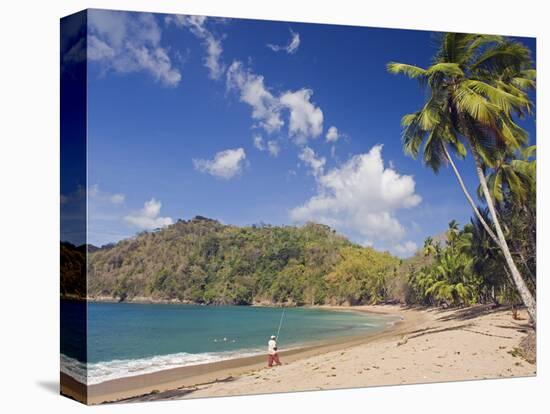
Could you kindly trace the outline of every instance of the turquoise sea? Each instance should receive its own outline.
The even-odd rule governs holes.
[[[65,339],[61,345],[62,371],[85,383],[93,384],[112,379],[172,368],[265,353],[269,336],[276,334],[283,312],[282,308],[231,306],[215,306],[109,303],[83,303],[62,301],[62,317],[61,324]],[[283,350],[342,337],[351,336],[383,329],[396,321],[395,317],[355,312],[334,311],[306,308],[286,308],[279,337],[279,348]],[[74,315],[83,314],[77,307],[87,306],[87,343],[85,347],[78,343],[78,328],[82,334],[83,325],[74,319]]]

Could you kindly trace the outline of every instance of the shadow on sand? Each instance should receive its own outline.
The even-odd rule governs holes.
[[[132,402],[142,402],[157,401],[161,400],[164,401],[181,399],[186,395],[191,393],[199,389],[195,386],[193,387],[184,387],[173,390],[170,390],[162,392],[154,391],[148,394],[143,395],[119,400],[111,403],[112,404]],[[230,376],[229,377],[211,382],[207,383],[199,384],[196,384],[200,386],[216,383],[220,383],[231,382],[237,378]]]

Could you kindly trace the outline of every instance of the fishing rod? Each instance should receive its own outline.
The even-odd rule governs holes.
[[[279,336],[283,321],[283,320],[285,313],[286,308],[283,305],[283,310],[281,316],[280,321],[277,332],[276,339],[278,343],[279,341]]]

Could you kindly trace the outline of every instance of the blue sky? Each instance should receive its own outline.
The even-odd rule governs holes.
[[[385,66],[390,60],[427,66],[435,50],[434,34],[430,32],[248,20],[90,11],[88,17],[88,243],[101,245],[197,215],[207,216],[228,224],[243,225],[263,222],[278,225],[314,221],[326,223],[356,242],[386,250],[403,257],[412,254],[427,236],[443,232],[451,218],[463,223],[470,219],[470,211],[450,169],[443,169],[438,175],[402,153],[400,118],[420,108],[425,96],[416,82],[386,73]],[[458,163],[468,186],[474,191],[477,184],[470,160]],[[534,120],[525,123],[534,143]],[[534,40],[521,39],[526,43],[534,50]]]

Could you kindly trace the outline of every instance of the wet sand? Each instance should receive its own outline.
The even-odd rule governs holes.
[[[183,390],[182,393],[187,393],[187,388],[195,388],[197,385],[231,381],[240,376],[266,368],[267,362],[266,354],[204,364],[170,369],[162,371],[117,379],[89,386],[86,391],[82,385],[67,375],[61,373],[61,387],[63,394],[90,404],[95,404],[137,398],[141,398],[145,395],[153,393],[159,396],[164,392],[177,389]],[[419,322],[420,315],[413,311],[410,316],[381,331],[356,336],[330,340],[299,348],[280,352],[280,357],[286,363],[291,363],[306,358],[355,346],[390,335],[397,335],[404,330],[408,329]],[[368,311],[364,309],[334,307],[335,310],[350,311]],[[382,312],[388,314],[398,314],[391,309],[387,309]]]
[[[536,367],[517,356],[516,347],[529,331],[526,320],[514,321],[508,309],[492,310],[486,307],[479,307],[448,311],[403,308],[391,305],[332,309],[392,314],[402,316],[401,321],[381,332],[323,343],[279,353],[284,366],[266,368],[266,356],[255,356],[173,369],[108,381],[87,387],[87,404],[122,401],[144,401],[269,393],[401,384],[535,375]],[[73,380],[73,384],[61,389],[75,393],[86,391]]]

